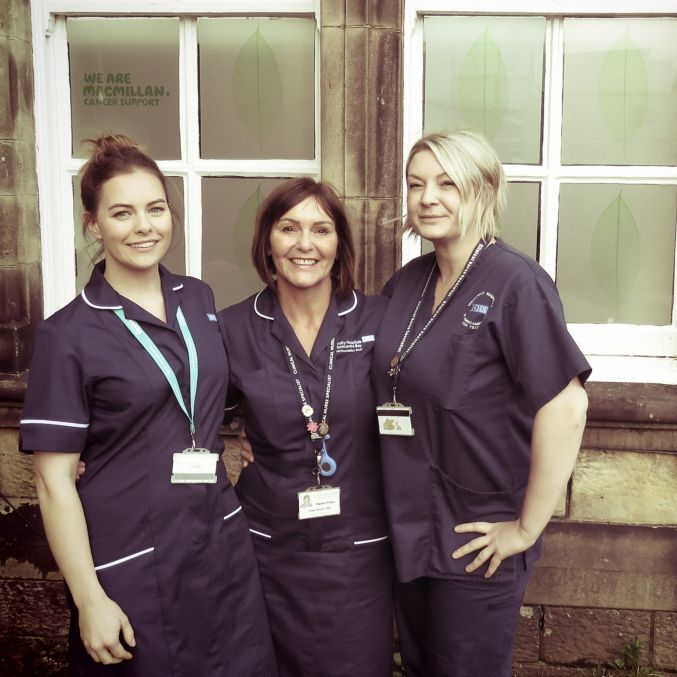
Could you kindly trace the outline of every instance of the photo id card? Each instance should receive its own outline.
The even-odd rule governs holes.
[[[336,515],[340,515],[340,488],[326,485],[318,487],[311,487],[304,491],[297,492],[298,500],[298,520]]]
[[[376,408],[380,435],[410,436],[414,436],[414,430],[411,419],[412,411],[411,407],[399,404],[387,403]]]
[[[198,448],[194,449],[186,449],[182,452],[173,454],[173,463],[172,468],[171,483],[175,484],[180,483],[216,483],[217,479],[216,470],[216,466],[219,459],[219,455],[203,448]]]

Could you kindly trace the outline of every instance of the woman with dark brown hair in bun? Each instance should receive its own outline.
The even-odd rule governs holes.
[[[173,275],[160,264],[170,245],[173,227],[165,180],[155,162],[127,137],[108,135],[93,141],[94,152],[80,174],[85,230],[101,242],[104,256],[80,296],[42,323],[37,336],[21,426],[21,449],[34,453],[40,506],[50,546],[67,583],[71,611],[70,675],[195,676],[276,676],[268,623],[249,532],[237,498],[220,461],[222,443],[218,435],[228,380],[228,368],[210,288],[195,278]],[[88,466],[76,488],[75,475],[79,458]]]

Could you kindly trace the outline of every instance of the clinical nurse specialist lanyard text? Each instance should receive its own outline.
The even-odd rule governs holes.
[[[326,370],[322,418],[318,424],[313,417],[315,413],[313,408],[306,398],[305,392],[291,349],[286,344],[284,347],[289,369],[294,379],[301,404],[301,413],[306,421],[306,429],[310,435],[316,457],[316,472],[318,487],[320,483],[320,475],[327,477],[333,475],[336,470],[336,463],[329,454],[326,447],[326,440],[330,438],[327,419],[332,382],[332,376],[335,353],[335,336],[330,341],[328,360]]]
[[[190,413],[186,408],[176,375],[162,353],[140,325],[135,321],[126,318],[122,308],[112,310],[156,363],[168,382],[179,405],[188,419],[191,442],[191,448],[173,454],[172,483],[216,483],[216,462],[219,456],[203,448],[196,448],[195,443],[196,428],[194,421],[194,415],[198,378],[198,360],[197,351],[190,331],[180,306],[176,314],[178,325],[188,352],[189,364],[189,397]]]
[[[392,401],[377,407],[380,435],[414,436],[414,431],[411,420],[412,407],[397,402],[397,388],[399,374],[405,361],[442,312],[463,282],[477,259],[486,246],[485,240],[480,240],[474,249],[460,275],[433,312],[430,318],[405,349],[405,345],[410,335],[438,262],[434,262],[427,279],[425,285],[400,342],[396,353],[390,361],[388,375],[392,380]]]

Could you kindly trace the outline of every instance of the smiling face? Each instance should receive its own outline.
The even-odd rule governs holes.
[[[458,217],[461,200],[459,190],[451,179],[445,172],[432,152],[428,150],[421,150],[412,157],[407,172],[407,212],[408,222],[416,233],[425,239],[434,242],[457,240],[461,236]]]
[[[137,170],[130,173],[119,174],[101,184],[97,213],[89,216],[88,230],[102,243],[106,261],[106,275],[107,279],[134,276],[155,270],[171,245],[172,219],[162,182],[153,174],[143,170]]]
[[[334,222],[320,206],[314,197],[307,197],[283,215],[272,227],[269,240],[270,252],[276,272],[278,293],[283,293],[287,290],[313,289],[332,292],[331,272],[336,259],[338,244],[338,236]]]

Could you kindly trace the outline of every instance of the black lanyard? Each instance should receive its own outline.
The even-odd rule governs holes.
[[[403,335],[396,353],[390,361],[388,373],[393,382],[393,403],[396,403],[396,395],[398,378],[404,362],[410,355],[415,347],[437,319],[463,282],[477,259],[486,246],[485,240],[480,240],[474,249],[460,275],[439,304],[427,322],[406,348],[404,347],[412,329],[437,265],[435,260],[431,269],[422,292]]]
[[[330,341],[325,377],[324,398],[321,418],[318,424],[314,417],[315,412],[308,399],[291,350],[288,345],[284,345],[288,368],[295,382],[301,406],[301,413],[306,422],[306,428],[312,441],[317,465],[318,485],[320,481],[319,475],[328,476],[335,474],[336,465],[327,452],[325,440],[329,438],[329,427],[327,419],[332,383],[332,377],[335,354],[335,336]]]

